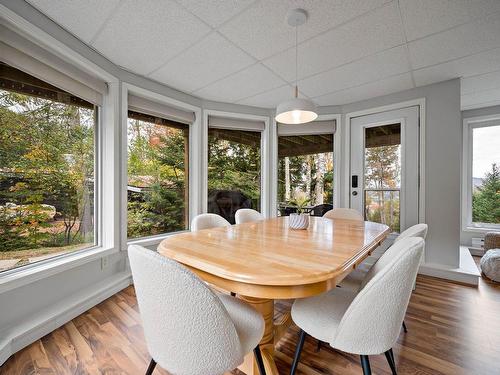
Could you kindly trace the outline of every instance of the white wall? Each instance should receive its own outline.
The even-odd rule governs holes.
[[[460,104],[460,79],[448,81],[401,92],[343,106],[343,114],[392,104],[420,98],[426,98],[425,171],[425,215],[429,228],[428,238],[426,242],[426,263],[444,265],[452,267],[459,267],[460,213],[460,202],[462,131]],[[346,203],[348,198],[344,194],[340,197],[342,202]],[[344,138],[347,130],[344,121],[342,134]],[[343,169],[342,176],[346,177],[348,172]],[[345,168],[346,162],[341,166]]]
[[[462,112],[462,119],[485,116],[500,115],[500,105],[494,106],[463,111]],[[480,238],[484,238],[484,232],[476,231],[464,231],[462,228],[460,239],[462,245],[466,245],[470,246],[473,237]]]

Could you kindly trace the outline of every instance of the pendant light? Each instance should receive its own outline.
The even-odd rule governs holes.
[[[277,122],[285,124],[303,124],[313,121],[318,117],[315,104],[310,100],[298,97],[298,88],[297,84],[298,68],[298,27],[306,22],[307,18],[307,12],[303,9],[294,9],[288,13],[287,21],[289,25],[295,27],[295,62],[296,68],[295,73],[295,85],[294,98],[281,103],[277,106],[275,118]]]

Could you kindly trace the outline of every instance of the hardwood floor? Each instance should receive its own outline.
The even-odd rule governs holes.
[[[500,285],[482,280],[479,288],[449,283],[442,280],[419,276],[406,317],[406,323],[410,332],[406,334],[402,332],[394,351],[399,374],[426,375],[442,374],[451,375],[500,375]],[[32,374],[144,374],[150,358],[145,345],[133,287],[129,287],[14,355],[0,369],[0,374],[19,375]],[[315,341],[307,338],[297,374],[317,375],[332,374],[363,374],[357,357],[325,347],[317,354]],[[293,326],[277,346],[276,359],[280,373],[288,374],[297,338],[297,327]],[[391,374],[385,356],[371,356],[373,374]],[[158,367],[153,374],[169,374]],[[277,310],[287,308],[284,302]],[[232,374],[242,374],[235,370]]]

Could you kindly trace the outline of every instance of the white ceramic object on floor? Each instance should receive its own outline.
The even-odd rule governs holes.
[[[289,227],[292,229],[299,229],[303,230],[308,228],[309,224],[309,220],[310,216],[306,214],[301,214],[291,213],[289,217]]]

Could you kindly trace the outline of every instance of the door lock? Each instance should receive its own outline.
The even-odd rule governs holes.
[[[358,192],[357,191],[353,191],[352,194],[353,196],[357,196],[358,194]]]

